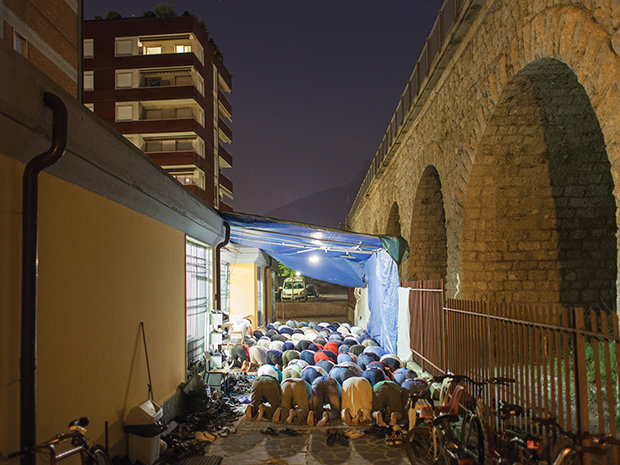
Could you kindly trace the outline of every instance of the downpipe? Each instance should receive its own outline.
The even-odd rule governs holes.
[[[20,440],[21,450],[31,450],[36,444],[36,371],[37,327],[38,231],[38,173],[57,162],[64,153],[67,139],[67,110],[62,100],[54,94],[45,92],[43,101],[52,111],[53,117],[51,146],[47,151],[31,159],[26,166],[23,175],[22,243],[22,284],[21,307],[21,346],[20,369]],[[36,465],[36,455],[32,452],[21,457],[21,465]]]
[[[226,222],[223,223],[225,230],[225,236],[224,240],[220,243],[216,245],[215,254],[215,274],[216,294],[215,303],[216,309],[221,311],[221,269],[221,249],[229,243],[231,230],[230,225]]]

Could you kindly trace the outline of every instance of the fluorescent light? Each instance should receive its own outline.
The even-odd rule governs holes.
[[[315,264],[316,264],[320,261],[320,257],[317,255],[311,255],[309,258],[309,262]]]

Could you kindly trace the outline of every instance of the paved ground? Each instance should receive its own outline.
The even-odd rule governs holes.
[[[250,422],[242,418],[238,424],[236,433],[224,438],[218,438],[209,448],[208,455],[223,456],[222,465],[278,464],[283,465],[322,464],[326,465],[347,464],[367,464],[384,465],[409,464],[405,451],[403,446],[388,446],[383,439],[370,434],[356,439],[349,439],[348,446],[336,445],[328,446],[326,442],[328,429],[335,427],[345,429],[344,424],[321,427],[296,426],[292,427],[302,434],[298,436],[289,436],[282,434],[273,437],[260,432],[270,426],[279,431],[289,426],[285,423],[275,424],[266,421]]]

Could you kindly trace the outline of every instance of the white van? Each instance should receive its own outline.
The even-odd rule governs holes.
[[[307,299],[305,279],[301,278],[286,278],[282,286],[281,301],[294,301],[299,300],[304,301]]]

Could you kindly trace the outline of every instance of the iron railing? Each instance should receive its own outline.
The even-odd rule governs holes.
[[[383,165],[393,154],[397,137],[401,132],[410,111],[419,99],[421,92],[427,84],[426,80],[430,73],[435,63],[440,57],[440,53],[453,27],[457,22],[460,14],[467,8],[463,8],[469,0],[446,0],[439,11],[438,16],[428,37],[418,60],[401,96],[393,116],[389,124],[378,149],[375,155],[353,202],[347,218],[347,225],[350,225],[350,220],[364,197],[375,177]]]

